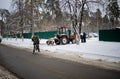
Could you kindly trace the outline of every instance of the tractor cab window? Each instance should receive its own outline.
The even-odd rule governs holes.
[[[69,34],[68,29],[64,28],[59,28],[57,32],[57,34]]]
[[[57,34],[61,34],[61,29],[57,29]]]
[[[61,29],[63,30],[63,34],[67,34],[67,29],[65,28]]]

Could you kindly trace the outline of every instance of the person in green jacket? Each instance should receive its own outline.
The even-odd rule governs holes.
[[[40,52],[39,45],[39,37],[35,35],[32,37],[33,45],[34,45],[33,50],[33,55],[35,52],[35,50],[39,50],[37,51]]]

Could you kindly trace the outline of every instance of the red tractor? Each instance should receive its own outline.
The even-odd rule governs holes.
[[[57,28],[57,34],[55,36],[54,40],[56,45],[64,44],[63,45],[70,43],[70,42],[75,43],[76,43],[76,33],[75,33],[71,35],[71,31],[69,30],[68,29],[66,26],[61,26]]]
[[[51,44],[52,46],[55,42],[56,45],[64,44],[63,45],[67,44],[71,42],[72,43],[76,43],[76,33],[71,34],[71,31],[69,30],[68,29],[66,26],[61,26],[57,28],[57,33],[54,38],[47,39],[49,40],[45,42],[49,45]]]

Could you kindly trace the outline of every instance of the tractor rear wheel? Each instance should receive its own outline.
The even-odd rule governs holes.
[[[63,45],[67,44],[68,42],[67,38],[66,37],[62,37],[61,41]]]

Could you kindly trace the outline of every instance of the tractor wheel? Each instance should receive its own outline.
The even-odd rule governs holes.
[[[3,39],[0,39],[0,44],[2,40]]]
[[[57,39],[56,38],[55,43],[56,45],[60,45],[60,41]]]
[[[66,37],[63,37],[61,40],[62,44],[64,45],[68,43],[68,41]]]
[[[75,44],[76,43],[76,39],[73,39],[72,42],[72,44]]]

